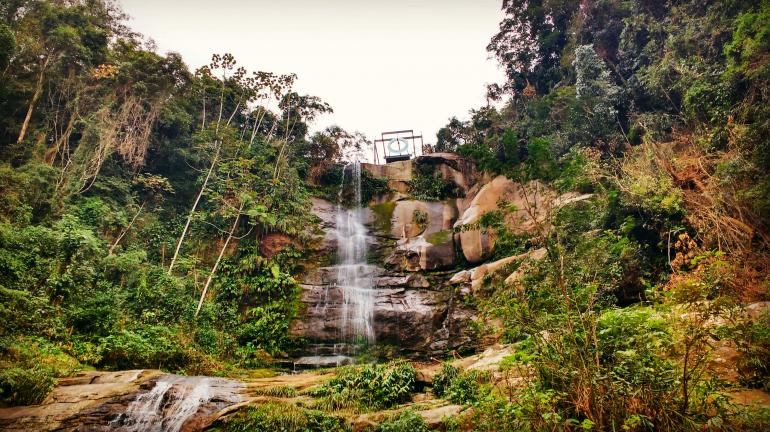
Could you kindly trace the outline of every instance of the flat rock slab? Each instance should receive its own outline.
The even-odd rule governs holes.
[[[457,405],[447,405],[420,411],[416,411],[423,418],[428,427],[432,429],[440,427],[443,423],[445,418],[457,416],[461,411],[463,406]]]
[[[116,372],[82,372],[73,377],[61,379],[49,396],[39,405],[6,408],[0,409],[0,429],[7,431],[40,431],[55,430],[67,427],[68,420],[109,400],[122,398],[138,391],[141,384],[156,376],[160,375],[161,371],[149,370],[131,370]]]

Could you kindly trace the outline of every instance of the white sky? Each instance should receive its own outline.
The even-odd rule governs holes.
[[[122,0],[118,1],[130,16],[129,27],[156,41],[159,52],[175,51],[181,53],[191,70],[209,63],[212,53],[232,53],[240,66],[255,70],[299,74],[296,87],[299,92],[319,96],[333,107],[334,113],[315,120],[314,131],[336,123],[348,131],[360,131],[372,138],[384,131],[410,129],[423,133],[426,143],[435,143],[435,134],[451,116],[466,117],[468,110],[485,104],[485,84],[502,81],[503,74],[494,60],[489,60],[485,48],[502,17],[499,0]]]

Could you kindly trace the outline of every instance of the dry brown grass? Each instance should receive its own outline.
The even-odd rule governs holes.
[[[720,152],[709,152],[702,143],[697,142],[697,135],[676,131],[669,142],[657,142],[649,140],[642,147],[642,151],[624,161],[621,170],[624,176],[632,179],[659,178],[661,174],[675,187],[684,207],[686,221],[697,234],[694,239],[703,249],[714,249],[727,252],[739,252],[749,250],[758,244],[765,247],[770,245],[770,238],[760,218],[754,211],[742,192],[751,187],[750,179],[738,176],[724,177],[718,174],[720,167],[741,162],[740,152],[733,143],[739,133],[736,126],[727,149]]]

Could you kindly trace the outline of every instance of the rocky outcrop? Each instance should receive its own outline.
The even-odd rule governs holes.
[[[504,213],[504,222],[507,230],[514,234],[531,233],[535,231],[538,225],[553,209],[591,198],[593,194],[581,194],[572,192],[557,196],[556,192],[537,181],[528,182],[526,186],[502,176],[498,176],[482,186],[455,222],[454,228],[460,232],[455,237],[466,261],[475,264],[487,260],[491,255],[494,248],[494,234],[474,226],[485,213],[499,210],[500,202],[508,203]]]
[[[448,200],[441,202],[430,202],[411,200],[403,200],[396,203],[390,222],[392,236],[399,239],[395,251],[387,260],[387,264],[394,268],[406,271],[435,270],[449,267],[457,263],[452,232],[452,227],[457,217],[457,210],[453,200]]]
[[[461,284],[469,287],[471,291],[475,291],[483,282],[485,277],[500,271],[508,266],[517,262],[521,263],[517,270],[507,277],[505,281],[508,285],[520,277],[528,261],[531,260],[537,261],[546,257],[547,253],[546,248],[540,248],[518,255],[508,257],[492,262],[486,263],[472,269],[464,270],[454,274],[448,282],[453,285],[457,285]]]
[[[457,185],[463,196],[467,195],[468,191],[476,184],[478,174],[475,165],[470,161],[454,153],[433,153],[420,156],[414,160],[416,164],[422,166],[431,166],[433,173],[439,173],[445,181],[449,181]]]
[[[475,338],[470,326],[472,311],[458,301],[453,290],[434,285],[421,274],[388,273],[384,269],[373,267],[371,271],[375,288],[373,312],[373,322],[377,344],[397,345],[402,352],[419,356],[432,355],[442,355],[449,349],[472,349],[475,345]],[[308,274],[302,286],[303,316],[292,324],[291,333],[297,337],[303,337],[315,344],[321,343],[332,344],[343,342],[344,314],[345,300],[343,290],[336,286],[336,267],[324,267]]]
[[[489,212],[498,210],[499,203],[503,201],[511,204],[505,216],[506,227],[512,232],[529,232],[536,226],[536,221],[542,218],[546,213],[546,202],[553,198],[553,193],[538,182],[531,182],[524,186],[503,176],[498,176],[482,187],[474,197],[467,208],[455,223],[455,229],[463,229],[457,236],[460,247],[466,260],[471,263],[479,263],[489,258],[494,246],[494,238],[491,233],[479,228],[467,229],[478,222],[483,215]]]
[[[409,193],[409,183],[412,179],[412,160],[405,161],[399,161],[381,165],[365,163],[362,164],[362,168],[366,169],[376,177],[388,178],[388,187],[400,193]]]
[[[389,188],[404,194],[409,193],[409,183],[413,178],[414,167],[417,165],[430,166],[434,172],[439,173],[444,180],[454,182],[464,196],[477,181],[477,173],[474,164],[466,159],[454,153],[433,153],[420,156],[414,159],[389,163],[380,165],[365,163],[361,165],[375,176],[387,178]]]
[[[312,207],[311,212],[320,219],[319,227],[320,231],[309,233],[315,238],[314,246],[316,250],[326,252],[332,251],[336,248],[336,244],[334,234],[336,213],[336,209],[334,205],[328,201],[318,198],[311,198]]]
[[[7,431],[100,431],[123,430],[127,431],[160,430],[160,421],[164,426],[164,430],[190,432],[203,430],[215,421],[222,409],[240,402],[243,385],[235,381],[205,377],[186,377],[166,374],[152,370],[130,370],[118,372],[83,372],[71,378],[60,379],[52,393],[39,405],[0,409],[0,429]]]

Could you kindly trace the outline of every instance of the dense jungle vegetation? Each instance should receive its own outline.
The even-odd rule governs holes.
[[[727,395],[743,388],[770,391],[770,312],[745,317],[747,306],[770,300],[770,1],[624,0],[503,0],[505,17],[487,49],[506,71],[506,82],[488,86],[488,105],[470,110],[470,119],[453,118],[439,131],[434,150],[458,153],[474,161],[480,171],[566,192],[593,193],[591,199],[550,211],[527,237],[510,231],[505,222],[512,209],[505,202],[478,222],[496,235],[495,259],[544,247],[547,259],[526,265],[517,285],[490,276],[471,301],[478,309],[481,334],[500,323],[500,339],[516,348],[500,374],[520,377],[494,384],[491,376],[446,365],[433,380],[433,395],[472,409],[446,423],[451,430],[760,430],[770,427],[770,411],[740,407]],[[59,378],[83,369],[158,368],[184,374],[256,375],[299,342],[288,336],[289,322],[297,314],[299,286],[294,277],[302,272],[316,219],[308,210],[311,196],[336,197],[344,156],[361,149],[367,139],[336,127],[309,133],[314,118],[333,109],[319,98],[294,92],[296,76],[244,70],[230,54],[214,55],[210,64],[191,71],[178,54],[161,55],[128,27],[120,9],[102,0],[62,1],[10,0],[0,3],[0,333],[0,405],[39,403]],[[320,400],[310,409],[271,403],[247,409],[228,430],[347,430],[332,412],[340,408],[385,409],[408,400],[414,389],[414,369],[399,365],[349,368],[310,395]],[[718,342],[733,345],[741,355],[733,366],[736,380],[726,380],[709,367]],[[414,197],[440,200],[457,192],[428,174],[413,181]],[[426,430],[421,418],[408,409],[380,425],[382,431]],[[291,246],[273,254],[260,240],[276,233],[290,239]],[[383,181],[366,174],[368,197],[386,188]]]
[[[0,310],[3,368],[1,382],[3,402],[16,403],[39,399],[37,392],[25,397],[12,389],[19,383],[40,381],[41,394],[48,392],[54,376],[63,376],[87,365],[99,368],[158,368],[187,373],[224,373],[227,368],[252,368],[269,364],[269,355],[283,352],[292,343],[287,336],[288,324],[296,310],[297,284],[292,277],[315,218],[308,212],[310,188],[305,180],[309,174],[341,159],[341,148],[353,148],[362,138],[335,127],[309,136],[308,125],[318,115],[332,109],[317,97],[297,94],[292,88],[297,76],[245,71],[230,54],[214,55],[211,63],[192,72],[177,54],[159,55],[125,25],[125,17],[113,4],[100,1],[51,2],[33,1],[2,2],[0,30],[0,158]],[[260,250],[260,239],[269,232],[292,236],[294,247],[274,255]]]

